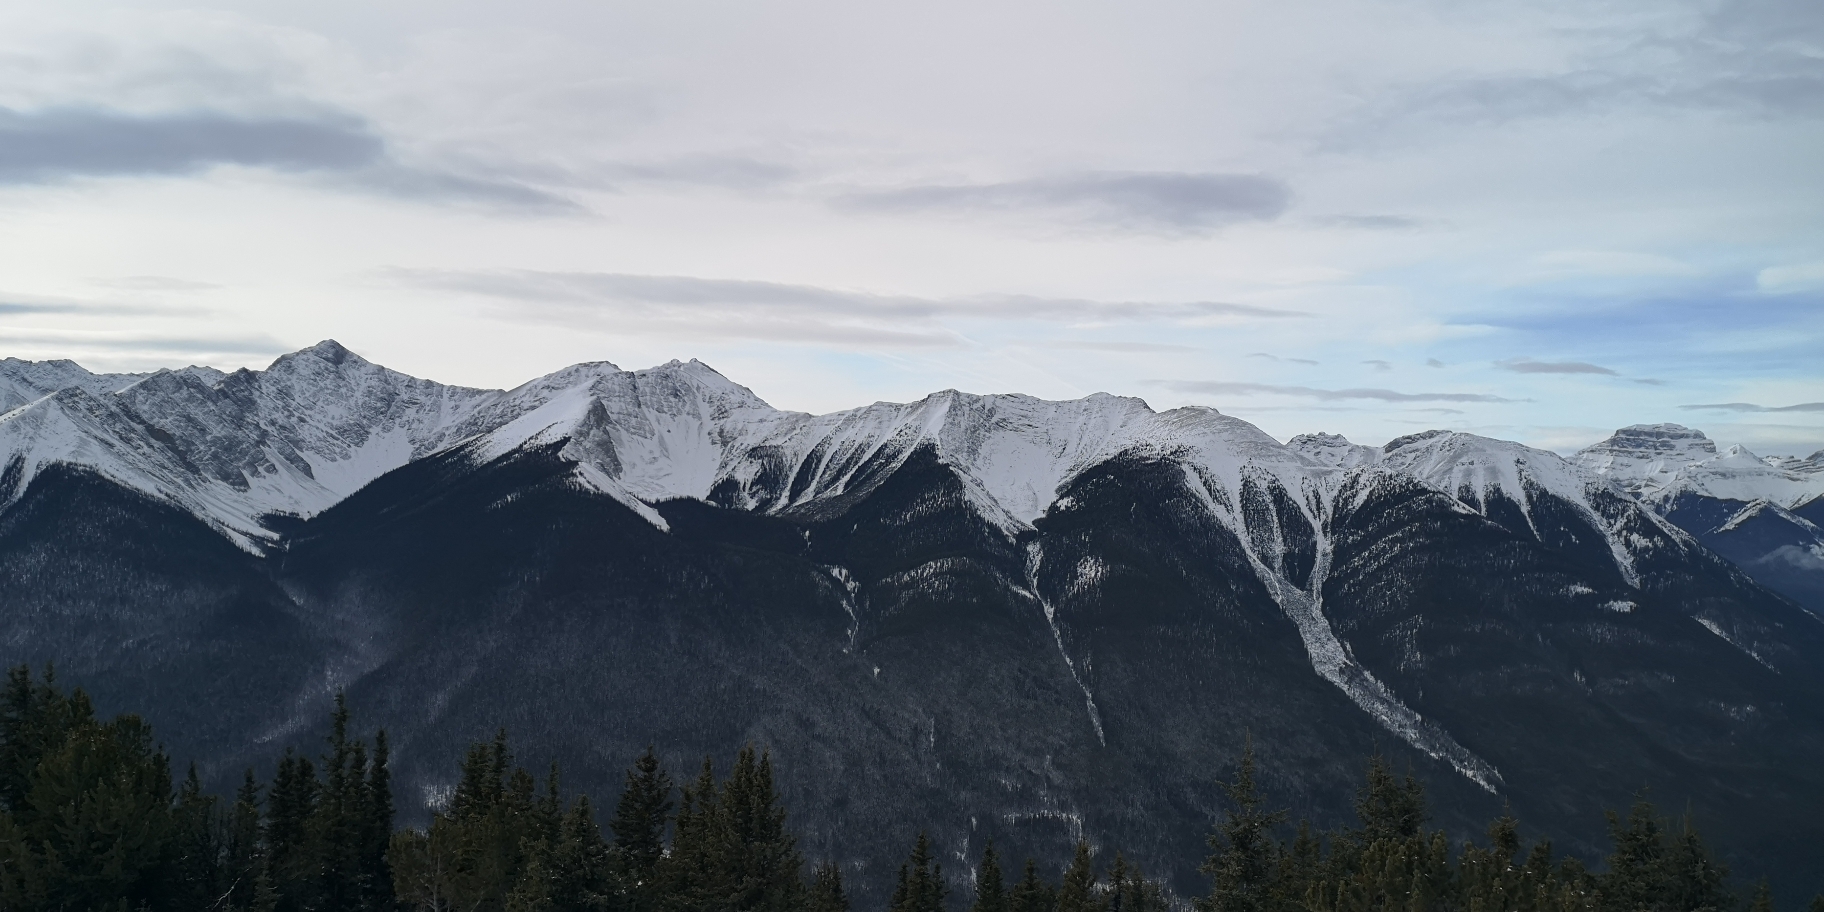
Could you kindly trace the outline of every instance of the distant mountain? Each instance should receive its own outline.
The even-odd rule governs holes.
[[[808,852],[848,863],[862,891],[878,889],[919,828],[970,859],[988,837],[1007,853],[1058,856],[1079,835],[1123,848],[1188,889],[1218,797],[1216,786],[1249,735],[1276,777],[1265,788],[1300,814],[1331,821],[1346,813],[1356,770],[1377,748],[1429,779],[1439,821],[1463,832],[1504,805],[1566,849],[1599,844],[1603,817],[1648,783],[1662,806],[1690,806],[1745,872],[1805,884],[1824,878],[1824,620],[1761,585],[1766,569],[1718,556],[1764,518],[1805,522],[1817,462],[1745,465],[1683,428],[1630,428],[1572,460],[1504,441],[1437,430],[1366,448],[1327,434],[1281,442],[1207,407],[1155,412],[1141,400],[1103,395],[1067,402],[954,392],[820,416],[781,411],[697,361],[626,372],[606,363],[577,365],[504,392],[445,386],[385,370],[328,341],[253,371],[94,376],[69,363],[1,361],[0,491],[0,660],[58,663],[110,707],[146,710],[177,753],[228,758],[205,773],[219,783],[293,745],[312,750],[324,701],[344,687],[362,719],[392,732],[401,794],[421,808],[451,784],[445,758],[505,724],[531,764],[560,759],[572,784],[612,796],[626,764],[652,742],[676,772],[750,741],[772,746]],[[1680,497],[1720,503],[1751,487],[1761,512],[1705,527]]]
[[[1805,458],[1761,458],[1737,445],[1721,453],[1702,432],[1672,424],[1630,426],[1575,455],[1576,463],[1622,485],[1649,507],[1735,563],[1758,582],[1824,616],[1824,514],[1824,449]]]

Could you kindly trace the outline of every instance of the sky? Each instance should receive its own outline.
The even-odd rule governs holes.
[[[1569,452],[1630,423],[1679,422],[1767,456],[1824,448],[1824,5],[1815,1],[1399,0],[874,3],[560,0],[262,0],[114,3],[50,0],[0,6],[0,357],[73,359],[92,370],[133,371],[188,364],[255,368],[326,337],[403,372],[461,385],[507,388],[580,360],[635,368],[696,357],[782,408],[823,412],[951,389],[1068,399],[1100,391],[1142,397],[1156,408],[1211,405],[1280,437],[1321,430],[1373,444],[1428,428],[1452,428]]]

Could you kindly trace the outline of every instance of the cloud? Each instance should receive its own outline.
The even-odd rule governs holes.
[[[1539,374],[1585,374],[1618,376],[1618,372],[1612,369],[1585,362],[1545,362],[1535,361],[1529,358],[1517,358],[1494,362],[1498,368],[1518,373]]]
[[[1432,368],[1443,368],[1447,365],[1439,359],[1433,358],[1428,358],[1425,365]]]
[[[190,175],[229,165],[324,177],[349,188],[411,199],[476,202],[525,209],[574,211],[581,208],[569,200],[514,181],[448,173],[407,165],[391,156],[385,142],[362,119],[345,116],[263,118],[202,111],[142,115],[89,107],[63,107],[24,112],[0,107],[0,185],[49,183],[84,177],[133,177]]]
[[[93,109],[65,108],[26,113],[0,108],[0,183],[30,183],[79,176],[183,174],[225,164],[263,167],[289,171],[350,170],[376,163],[384,154],[384,143],[358,121],[339,119],[310,120],[238,118],[209,112],[145,116]]]
[[[1385,372],[1392,370],[1392,364],[1386,360],[1376,359],[1368,359],[1360,362],[1360,363],[1371,366],[1378,372]]]
[[[1585,29],[1583,47],[1565,57],[1557,67],[1546,70],[1497,70],[1412,82],[1332,129],[1330,145],[1347,146],[1407,121],[1426,121],[1451,127],[1503,124],[1521,120],[1606,115],[1634,110],[1654,113],[1711,112],[1776,121],[1824,116],[1824,55],[1817,54],[1824,32],[1815,2],[1799,1],[1723,0],[1694,15],[1661,15],[1617,27]]]
[[[753,190],[774,187],[791,181],[801,175],[798,168],[776,162],[736,155],[700,154],[686,154],[667,159],[614,165],[605,170],[609,178],[633,182],[692,185],[738,190]]]
[[[51,330],[46,331],[7,329],[0,331],[0,344],[54,348],[58,351],[97,351],[117,355],[136,352],[185,354],[192,357],[250,355],[276,355],[292,349],[286,343],[266,334],[228,335],[195,335],[108,331]]]
[[[1169,352],[1193,352],[1201,350],[1192,346],[1156,343],[1109,341],[1105,342],[1087,341],[1057,341],[1042,344],[1047,348],[1071,350],[1101,351],[1122,353]]]
[[[1756,284],[1759,290],[1768,294],[1787,294],[1824,289],[1824,261],[1772,267],[1760,270],[1756,277]]]
[[[1803,403],[1786,406],[1772,407],[1742,402],[1731,403],[1697,404],[1679,406],[1684,410],[1711,410],[1756,413],[1804,412],[1824,412],[1824,402]]]
[[[1285,319],[1309,316],[1301,312],[1222,302],[1156,302],[1108,301],[1016,295],[930,298],[761,281],[603,273],[391,269],[381,275],[404,284],[509,302],[512,315],[566,325],[594,324],[620,331],[895,348],[964,347],[968,341],[944,321],[997,320],[1066,323],[1198,323],[1236,319]]]
[[[1311,359],[1287,357],[1282,357],[1262,352],[1249,354],[1245,357],[1282,362],[1295,363],[1305,365],[1319,365],[1319,361]]]
[[[1639,385],[1659,386],[1663,386],[1667,385],[1667,381],[1659,379],[1649,378],[1635,378],[1630,381]]]
[[[219,284],[162,276],[143,275],[123,277],[101,281],[96,284],[138,291],[164,291],[177,292],[217,290],[225,287]]]
[[[1070,214],[1087,223],[1113,229],[1176,234],[1202,233],[1236,222],[1274,219],[1287,210],[1292,192],[1281,180],[1261,175],[1170,172],[1091,172],[1064,176],[997,183],[965,184],[934,184],[846,194],[834,200],[839,207],[866,212],[964,212],[1040,210]]]
[[[1415,229],[1425,224],[1420,220],[1412,217],[1388,215],[1338,215],[1325,220],[1327,224],[1343,228],[1379,231],[1399,231]]]
[[[0,315],[44,315],[48,314],[80,316],[160,316],[197,315],[205,312],[196,308],[128,303],[86,301],[25,295],[7,295],[0,292]]]
[[[1359,388],[1330,390],[1299,386],[1290,386],[1224,381],[1179,381],[1156,380],[1148,382],[1177,392],[1224,395],[1250,395],[1259,394],[1293,396],[1323,401],[1370,400],[1389,402],[1428,402],[1507,403],[1523,401],[1484,394],[1460,393],[1404,393],[1385,389]]]

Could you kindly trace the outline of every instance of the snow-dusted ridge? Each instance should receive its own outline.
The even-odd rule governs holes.
[[[1298,628],[1315,669],[1391,731],[1491,790],[1502,781],[1499,772],[1408,707],[1354,659],[1324,616],[1322,586],[1332,555],[1328,530],[1339,511],[1356,507],[1381,484],[1414,482],[1449,496],[1459,509],[1492,517],[1495,506],[1510,502],[1541,542],[1551,533],[1534,522],[1536,505],[1551,497],[1606,539],[1621,579],[1637,585],[1636,558],[1652,542],[1625,530],[1645,523],[1688,542],[1635,500],[1678,490],[1778,489],[1784,505],[1824,492],[1823,461],[1774,465],[1737,450],[1719,454],[1703,435],[1675,426],[1633,427],[1570,460],[1509,442],[1445,431],[1426,432],[1367,448],[1333,435],[1302,435],[1284,445],[1245,421],[1200,406],[1156,412],[1140,399],[1100,394],[1069,401],[943,391],[911,403],[881,403],[820,416],[774,409],[749,390],[694,360],[627,372],[606,361],[574,365],[507,391],[444,385],[390,371],[329,340],[277,359],[264,371],[194,368],[133,375],[93,375],[71,362],[0,361],[0,511],[22,496],[45,467],[60,463],[82,467],[192,513],[250,552],[261,554],[282,540],[264,521],[271,514],[315,516],[391,470],[442,452],[483,463],[532,447],[555,447],[571,464],[573,483],[616,499],[663,529],[655,503],[691,497],[754,511],[788,513],[838,509],[923,450],[951,467],[978,514],[1013,538],[1044,517],[1073,477],[1118,456],[1175,462],[1212,517],[1235,533],[1257,575]],[[1318,568],[1295,585],[1284,558],[1293,539],[1316,541]],[[1262,491],[1281,491],[1295,513],[1246,508]],[[1100,733],[1093,693],[1084,687],[1087,710]]]
[[[1610,479],[1652,504],[1669,502],[1685,494],[1744,502],[1766,501],[1788,509],[1824,494],[1824,449],[1805,458],[1759,457],[1738,444],[1721,451],[1700,431],[1673,424],[1633,425],[1575,454],[1571,459],[1583,468]]]

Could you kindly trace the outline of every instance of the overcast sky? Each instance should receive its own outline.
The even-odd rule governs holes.
[[[74,359],[94,370],[140,370],[191,363],[255,367],[326,337],[409,374],[477,386],[508,387],[576,361],[608,360],[627,368],[698,357],[780,407],[821,412],[953,388],[1071,398],[1102,391],[1142,397],[1158,408],[1205,403],[1281,437],[1324,429],[1367,443],[1442,426],[1568,451],[1629,423],[1678,421],[1767,455],[1824,447],[1824,4],[1816,1],[1310,2],[818,2],[335,0],[107,4],[60,0],[0,7],[0,356]]]

